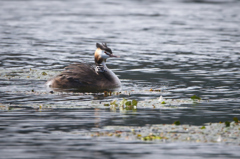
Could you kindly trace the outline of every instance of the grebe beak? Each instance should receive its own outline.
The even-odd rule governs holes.
[[[109,57],[114,57],[119,58],[121,56],[112,55],[114,54],[109,54]]]

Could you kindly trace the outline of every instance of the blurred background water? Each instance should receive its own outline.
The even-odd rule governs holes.
[[[239,117],[240,107],[239,102],[240,93],[239,89],[240,69],[239,57],[240,53],[240,0],[152,0],[148,1],[140,0],[122,1],[52,0],[0,0],[0,105],[10,104],[20,109],[0,112],[0,136],[1,158],[114,158],[133,157],[144,158],[150,156],[154,158],[164,157],[171,158],[178,156],[178,158],[240,158],[239,147],[216,144],[193,144],[179,143],[151,144],[147,145],[140,142],[126,142],[116,139],[108,140],[85,138],[63,133],[77,130],[83,130],[110,125],[127,125],[142,126],[146,124],[170,124],[177,119],[184,124],[200,125],[207,122],[231,121],[234,116]],[[93,63],[93,57],[96,42],[107,42],[114,54],[121,56],[121,58],[108,60],[108,66],[118,75],[122,82],[122,92],[127,92],[117,96],[105,97],[101,94],[93,94],[49,93],[44,84],[47,79],[59,73],[66,66],[75,62],[82,62]],[[205,101],[187,109],[165,109],[141,108],[134,112],[123,114],[119,112],[112,112],[107,108],[96,109],[90,104],[95,101],[100,102],[124,98],[142,100],[158,98],[161,94],[166,99],[182,99],[189,98],[193,95],[199,96]],[[34,110],[35,105],[57,105],[52,109],[47,109],[41,112]],[[161,89],[163,92],[153,92],[149,89]],[[41,72],[47,72],[47,76],[42,79]],[[34,69],[32,76],[26,75]],[[57,135],[52,132],[56,131],[63,132]]]

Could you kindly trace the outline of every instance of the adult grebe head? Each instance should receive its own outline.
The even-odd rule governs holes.
[[[112,54],[112,50],[108,47],[106,43],[103,43],[102,45],[98,43],[96,43],[96,44],[97,50],[96,48],[95,54],[94,56],[96,65],[102,65],[100,64],[105,63],[107,58],[112,57],[120,57]]]

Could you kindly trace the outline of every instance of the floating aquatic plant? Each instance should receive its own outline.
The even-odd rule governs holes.
[[[176,121],[172,124],[176,125],[180,125],[180,121]]]
[[[114,95],[119,95],[123,92],[115,92],[107,91],[102,92],[104,93],[104,97],[106,97]],[[130,94],[128,93],[127,93],[128,95]]]
[[[234,117],[233,120],[235,123],[239,123],[239,121],[237,117]]]
[[[138,101],[134,100],[132,100],[132,104],[133,106],[137,106]]]
[[[230,126],[230,122],[229,121],[225,121],[225,126],[228,127]]]
[[[109,92],[105,91],[104,90],[104,94],[105,98],[107,96],[112,96],[112,92],[110,90]]]
[[[152,89],[148,90],[150,91],[161,92],[161,90],[159,89],[154,89],[156,90]]]
[[[111,101],[110,104],[111,105],[117,107],[118,107],[117,100],[113,100],[115,101]]]
[[[132,100],[128,100],[124,98],[119,102],[119,104],[117,100],[114,100],[110,102],[110,104],[107,103],[103,105],[106,106],[114,106],[114,108],[118,107],[119,106],[124,109],[127,110],[136,110],[138,102],[139,101],[135,100],[130,101]]]
[[[127,110],[131,110],[136,109],[137,105],[138,102],[136,100],[128,101],[124,98],[123,99],[120,103],[121,106],[125,106],[126,111]]]
[[[161,104],[166,104],[166,102],[164,101],[162,101]]]
[[[43,74],[44,76],[48,74],[46,72],[42,72],[42,76]]]
[[[193,100],[201,100],[201,98],[195,95],[194,95],[190,98]]]
[[[145,141],[149,141],[156,140],[169,139],[167,137],[163,137],[154,135],[155,134],[151,134],[147,136],[141,138],[141,140]]]
[[[192,125],[183,125],[177,126],[170,124],[163,124],[140,126],[106,126],[97,130],[99,131],[97,133],[94,129],[91,133],[91,130],[87,132],[79,132],[79,135],[95,137],[114,137],[121,138],[124,140],[134,140],[132,141],[140,140],[148,142],[150,141],[157,142],[191,142],[214,143],[218,142],[239,145],[240,141],[240,135],[238,132],[240,129],[240,125],[236,124],[234,126],[227,128],[223,128],[223,123],[207,123],[206,125],[201,127]],[[219,139],[219,134],[221,134]]]

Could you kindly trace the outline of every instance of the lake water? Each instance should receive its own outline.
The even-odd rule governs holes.
[[[1,158],[128,158],[201,158],[240,158],[239,145],[234,145],[222,143],[186,143],[182,142],[148,143],[141,141],[127,141],[116,138],[100,138],[84,137],[73,133],[77,131],[86,131],[111,125],[124,126],[142,126],[154,124],[171,124],[178,119],[182,124],[195,125],[202,125],[209,122],[232,121],[233,117],[240,117],[240,58],[240,0],[156,0],[144,1],[140,0],[124,1],[118,1],[56,0],[52,1],[38,0],[0,0],[0,105],[2,109],[0,113],[0,146]],[[61,72],[65,66],[75,62],[81,62],[94,63],[93,57],[96,42],[107,42],[113,53],[122,57],[108,60],[107,64],[119,77],[122,83],[121,93],[106,97],[101,93],[94,94],[63,92],[50,93],[44,84],[48,79]],[[158,98],[161,94],[167,100],[188,100],[191,96],[196,95],[202,98],[202,102],[195,104],[185,104],[183,109],[168,109],[160,107],[156,108],[152,106],[141,107],[134,111],[113,111],[108,107],[98,107],[101,103],[123,98],[144,101]]]

